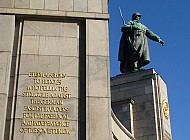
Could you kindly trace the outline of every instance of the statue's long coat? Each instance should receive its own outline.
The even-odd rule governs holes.
[[[138,61],[138,68],[140,68],[150,63],[150,58],[148,44],[147,37],[151,39],[151,40],[158,41],[160,37],[155,34],[144,25],[139,22],[140,21],[130,21],[122,27],[121,31],[123,32],[120,41],[119,52],[118,59],[120,62],[120,69],[121,73],[125,73],[133,70],[132,65],[134,62]],[[138,27],[138,29],[134,29],[133,27]]]

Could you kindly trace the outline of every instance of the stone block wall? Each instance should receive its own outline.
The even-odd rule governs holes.
[[[126,128],[130,129],[129,126],[133,123],[134,132],[134,136],[136,140],[159,140],[166,139],[171,140],[172,138],[171,134],[171,130],[169,114],[169,110],[167,92],[166,84],[162,79],[152,68],[148,70],[140,71],[122,75],[120,75],[111,78],[111,84],[112,102],[114,107],[113,110],[117,117],[122,122],[124,126],[127,125]],[[128,100],[134,100],[133,109],[130,113],[130,109],[126,109],[129,105]],[[133,119],[132,117],[131,122],[127,122],[130,114],[133,114]],[[124,118],[122,117],[128,115],[129,116]],[[124,113],[126,115],[121,115]],[[114,103],[117,102],[117,104]]]
[[[0,36],[1,42],[0,50],[2,61],[0,67],[1,72],[0,79],[1,88],[0,95],[1,106],[0,113],[3,114],[0,118],[0,139],[4,140],[13,139],[33,140],[38,139],[44,140],[53,139],[57,140],[62,139],[74,140],[78,139],[83,140],[95,140],[100,139],[104,140],[111,139],[111,105],[109,73],[108,24],[108,13],[107,0],[0,0],[0,29],[2,33]],[[42,121],[50,121],[50,119],[31,118],[31,113],[36,114],[56,114],[49,111],[46,112],[37,110],[40,108],[53,107],[60,107],[61,104],[67,108],[62,113],[56,113],[60,116],[66,114],[64,121],[67,121],[63,127],[51,127],[44,125],[40,127],[33,124],[35,120],[39,123],[45,123]],[[34,86],[46,86],[43,80],[49,81],[48,86],[61,86],[66,88],[62,89],[64,94],[69,94],[69,99],[61,99],[55,97],[60,93],[40,91],[42,89],[35,89]],[[54,78],[38,76],[34,76],[36,72],[42,74],[63,74],[64,77]],[[46,106],[43,101],[54,100],[60,104]],[[46,97],[33,97],[33,92],[41,92]],[[61,136],[60,133],[69,133],[68,135],[62,134]],[[51,83],[56,80],[59,83]],[[54,122],[58,120],[51,118]],[[66,130],[57,130],[63,128]]]
[[[67,11],[80,12],[99,13],[108,13],[108,4],[107,0],[1,0],[0,3],[0,7],[2,8],[21,9],[40,10],[46,10],[63,11]]]
[[[66,112],[69,117],[70,131],[74,132],[70,135],[63,136],[67,139],[76,139],[78,134],[77,132],[78,126],[77,118],[78,110],[78,74],[79,42],[79,27],[78,23],[59,22],[41,21],[29,21],[25,20],[25,21],[20,22],[20,27],[21,25],[19,36],[17,52],[17,59],[15,64],[18,68],[18,71],[15,71],[15,75],[12,76],[19,81],[17,81],[14,86],[18,85],[17,90],[14,94],[16,104],[13,108],[15,115],[11,118],[12,122],[14,119],[13,131],[12,135],[13,139],[19,139],[20,137],[31,140],[37,137],[37,135],[26,133],[21,133],[22,129],[28,128],[37,128],[35,127],[30,127],[27,125],[23,125],[25,121],[33,120],[34,121],[40,121],[40,119],[36,119],[28,118],[24,115],[31,112],[25,108],[30,106],[43,107],[47,107],[47,105],[35,103],[31,103],[31,100],[47,100],[54,100],[61,101],[61,98],[55,98],[51,97],[52,93],[57,94],[71,94],[69,99],[64,101],[64,106],[69,107],[70,111]],[[32,86],[44,86],[42,80],[48,80],[61,80],[61,84],[45,84],[47,85],[54,86],[58,85],[67,87],[69,91],[60,93],[59,91],[55,92],[48,92],[48,98],[29,97],[23,94],[30,93],[45,93],[37,90],[28,90],[27,87]],[[66,78],[49,78],[33,77],[28,75],[32,72],[47,73],[49,74],[56,73],[56,74],[61,73],[66,74]],[[37,138],[50,139],[54,138],[54,135],[42,135]],[[55,138],[62,139],[63,135],[59,135]],[[35,78],[37,80],[41,80],[41,82],[34,82]],[[32,114],[40,112],[38,111],[33,111]],[[55,113],[45,112],[46,113],[54,114]],[[60,107],[58,104],[56,107]]]

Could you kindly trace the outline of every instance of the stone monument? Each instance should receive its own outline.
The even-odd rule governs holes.
[[[171,140],[171,134],[169,116],[169,109],[167,97],[166,85],[160,76],[152,69],[144,71],[133,72],[126,75],[122,75],[111,78],[111,90],[110,89],[108,29],[108,0],[0,0],[0,72],[0,140],[164,140]],[[111,101],[113,110],[111,110]],[[111,98],[110,90],[112,94]]]
[[[121,15],[124,24],[122,28],[121,27],[122,35],[120,40],[119,51],[118,59],[120,62],[120,69],[121,73],[127,73],[133,71],[137,71],[143,69],[143,65],[144,66],[150,63],[150,57],[148,44],[147,37],[152,40],[158,42],[163,45],[164,45],[164,41],[157,35],[154,33],[148,28],[143,24],[140,22],[141,14],[137,12],[136,12],[132,14],[132,20],[126,23],[125,22],[124,18],[122,17],[122,13]]]
[[[116,116],[119,120],[128,130],[133,136],[137,140],[171,140],[172,138],[170,121],[169,110],[167,91],[167,87],[165,83],[161,77],[156,73],[154,69],[145,70],[134,72],[128,74],[124,74],[116,76],[111,78],[112,108]],[[119,137],[118,135],[114,137]]]
[[[154,69],[144,70],[143,66],[147,65],[150,61],[149,50],[146,36],[152,40],[160,43],[164,46],[164,43],[160,37],[155,34],[144,25],[140,23],[141,14],[137,12],[132,15],[132,21],[129,21],[126,25],[120,8],[121,15],[124,25],[121,30],[123,33],[120,42],[118,59],[120,62],[120,70],[122,74],[111,78],[111,88],[112,108],[115,115],[124,127],[128,130],[132,137],[125,139],[148,140],[171,140],[172,138],[170,122],[169,109],[167,90],[167,87],[163,79],[156,73]],[[115,140],[121,139],[119,134],[114,134]]]
[[[0,65],[0,102],[1,106],[0,111],[0,140],[81,140],[111,140],[111,104],[109,74],[108,33],[108,0],[0,0],[0,56],[1,60]]]
[[[146,36],[154,41],[156,41],[164,45],[164,43],[161,38],[148,29],[146,26],[140,23],[141,13],[134,13],[132,16],[132,21],[129,21],[126,25],[120,8],[121,15],[124,25],[121,30],[123,33],[120,41],[119,50],[118,60],[120,61],[120,70],[122,74],[111,78],[111,95],[112,107],[113,113],[112,118],[117,118],[120,123],[117,123],[123,131],[128,137],[124,138],[123,133],[118,133],[118,131],[112,131],[114,136],[113,138],[116,140],[167,140],[172,140],[170,121],[169,108],[167,91],[167,87],[164,81],[161,76],[156,73],[154,69],[144,70],[143,66],[147,65],[150,61],[149,50]]]

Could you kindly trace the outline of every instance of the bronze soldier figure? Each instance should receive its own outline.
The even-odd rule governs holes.
[[[143,66],[148,65],[146,64],[150,63],[150,58],[148,44],[147,37],[152,40],[158,42],[162,44],[163,47],[164,43],[160,37],[153,33],[153,32],[140,22],[141,14],[137,12],[132,15],[132,20],[125,24],[124,25],[121,30],[122,32],[122,36],[120,40],[119,52],[118,59],[120,62],[120,69],[121,73],[125,73],[133,71],[137,71],[143,69]]]

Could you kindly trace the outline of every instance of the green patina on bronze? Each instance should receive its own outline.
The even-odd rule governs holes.
[[[134,13],[132,16],[132,20],[125,24],[124,25],[121,29],[122,33],[122,36],[120,40],[119,52],[118,59],[120,62],[120,69],[121,73],[125,73],[133,71],[136,71],[141,69],[150,62],[150,58],[148,44],[147,37],[152,40],[161,43],[163,46],[164,44],[164,43],[159,36],[153,33],[153,32],[140,22],[141,14],[139,13]]]

